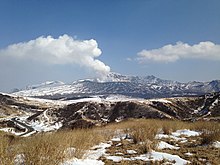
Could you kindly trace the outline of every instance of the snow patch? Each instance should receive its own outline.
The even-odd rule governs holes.
[[[135,154],[138,153],[134,150],[127,150],[127,153],[130,154]]]
[[[212,103],[212,105],[208,108],[212,109],[217,105],[219,101],[218,98]]]
[[[122,143],[118,143],[116,146],[116,147],[121,146],[122,146]]]
[[[183,141],[187,140],[187,139],[183,137],[184,138],[177,137],[172,135],[158,134],[157,134],[155,138],[156,139],[160,139],[164,138],[169,139],[169,138],[173,139],[177,141]]]
[[[180,147],[176,147],[165,142],[162,141],[158,143],[157,148],[161,150],[164,149],[172,149],[176,150],[180,149]]]
[[[85,159],[79,159],[75,158],[75,159],[68,161],[65,162],[59,165],[104,165],[104,162],[103,162],[99,160]]]
[[[193,156],[193,154],[189,152],[188,152],[183,155],[189,156]]]
[[[100,160],[98,160],[101,156],[105,154],[106,150],[106,148],[110,147],[111,146],[110,142],[108,143],[100,143],[100,144],[95,146],[90,149],[92,150],[85,151],[87,152],[83,155],[82,159],[73,158],[73,159],[66,161],[60,164],[61,165],[105,165],[103,164],[105,163]]]
[[[14,159],[14,164],[17,165],[21,165],[25,163],[25,158],[24,154],[17,154]]]
[[[164,99],[150,99],[149,101],[153,102],[154,101],[165,103],[170,103],[171,105],[172,102],[168,100]]]
[[[182,130],[178,130],[175,132],[171,133],[171,135],[163,134],[157,134],[155,138],[156,139],[164,139],[162,138],[169,139],[169,138],[173,139],[177,141],[181,141],[181,143],[183,143],[187,142],[187,139],[185,137],[181,137],[179,136],[184,136],[188,137],[193,136],[197,136],[201,135],[201,133],[196,131],[193,131],[186,129]]]
[[[123,158],[125,157],[119,156],[106,156],[106,159],[111,160],[114,162],[119,162],[125,159]]]
[[[220,148],[220,142],[218,141],[217,141],[213,143],[213,147],[218,148]]]
[[[188,137],[193,136],[198,136],[202,133],[195,131],[193,131],[186,129],[182,130],[177,130],[177,131],[172,133],[172,135],[177,137],[183,135]]]
[[[168,159],[170,161],[175,161],[175,163],[173,164],[178,165],[184,165],[188,163],[190,163],[190,162],[186,160],[181,158],[177,155],[173,155],[166,153],[153,151],[150,153],[141,155],[137,157],[135,157],[133,158],[145,161],[151,161],[149,160],[156,161],[160,161],[164,159]]]
[[[110,140],[113,141],[117,142],[121,141],[121,139],[117,137],[113,138]]]
[[[108,149],[111,145],[110,143],[109,145],[110,141],[109,143],[100,143],[100,144],[95,146],[91,148],[92,149],[88,151],[83,155],[83,159],[98,159],[103,155],[105,154],[106,150],[107,147]]]
[[[54,130],[58,130],[61,126],[62,128],[62,123],[57,123],[51,124],[38,121],[34,121],[36,122],[30,122],[29,125],[35,130],[39,132],[46,132]]]
[[[5,131],[3,132],[11,133],[17,136],[19,136],[25,133],[26,132],[15,132],[14,128],[1,128],[0,131]]]
[[[27,137],[32,135],[36,133],[36,131],[31,131],[33,132],[30,132],[26,134],[22,135],[22,137]]]

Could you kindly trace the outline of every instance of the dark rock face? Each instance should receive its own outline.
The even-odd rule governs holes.
[[[77,120],[73,122],[69,121],[71,122],[68,122],[68,125],[66,122],[63,126],[63,128],[75,129],[78,128],[82,129],[83,128],[91,128],[95,126],[93,122],[87,121],[82,119],[78,119],[80,120]]]
[[[168,118],[159,112],[155,109],[154,109],[148,105],[146,105],[136,102],[118,102],[112,109],[109,116],[109,120],[110,122],[114,122],[114,121],[119,119],[120,120],[132,118]]]
[[[0,104],[10,104],[14,103],[13,99],[9,96],[7,95],[0,94]]]
[[[25,128],[22,128],[15,124],[14,122],[10,121],[1,121],[0,124],[0,126],[4,128],[4,127],[8,127],[15,128],[15,131],[20,132],[24,132],[25,130]]]
[[[7,95],[0,94],[0,105],[12,105],[20,107],[20,109],[36,109],[40,107],[34,105],[22,103],[23,102],[19,102],[18,98],[15,98],[11,96]]]
[[[89,102],[83,102],[69,105],[64,108],[59,109],[53,112],[52,116],[56,116],[59,120],[60,121],[62,121],[64,127],[82,127],[78,124],[82,124],[89,128],[91,125],[97,125],[104,124],[117,121],[125,120],[131,118],[169,118],[169,117],[161,113],[157,110],[148,105],[135,102],[125,101],[127,102],[119,102],[111,103],[107,102],[103,103]],[[82,121],[86,121],[87,122],[82,122]]]

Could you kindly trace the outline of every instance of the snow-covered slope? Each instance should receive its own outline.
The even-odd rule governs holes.
[[[26,90],[36,89],[39,88],[37,89],[41,88],[50,87],[54,87],[64,85],[64,82],[58,81],[47,81],[45,82],[40,84],[30,85],[26,86]]]
[[[209,82],[196,82],[182,83],[175,81],[167,80],[163,80],[154,76],[147,76],[143,77],[135,76],[127,76],[114,73],[111,73],[101,80],[99,79],[91,79],[79,80],[74,82],[70,84],[65,84],[60,82],[50,83],[41,84],[40,86],[36,86],[14,93],[16,95],[21,96],[25,96],[40,97],[52,99],[69,99],[81,97],[90,97],[96,95],[105,95],[118,94],[132,97],[149,98],[156,98],[165,97],[180,96],[199,95],[211,92],[216,92],[220,91],[220,80],[216,80]]]

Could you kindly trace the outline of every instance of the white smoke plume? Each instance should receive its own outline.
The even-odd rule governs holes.
[[[96,72],[97,74],[104,75],[108,74],[110,71],[110,67],[106,65],[101,61],[97,59],[101,55],[101,51],[98,47],[97,41],[93,39],[87,40],[76,40],[70,36],[66,35],[59,36],[58,38],[54,38],[51,36],[44,37],[42,36],[33,40],[26,42],[22,42],[10,45],[6,48],[0,50],[0,57],[7,58],[7,57],[11,58],[20,59],[31,60],[43,63],[55,65],[53,64],[69,64],[78,65],[89,69]]]

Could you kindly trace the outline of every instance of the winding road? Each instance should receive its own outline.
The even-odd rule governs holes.
[[[17,120],[16,118],[17,117],[11,119],[11,121],[15,123],[15,125],[16,123],[18,127],[23,126],[21,128],[23,127],[27,130],[22,134],[19,136],[23,136],[32,132],[35,131],[32,127],[28,126],[28,125]]]

